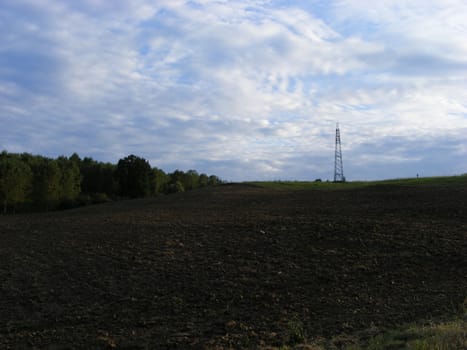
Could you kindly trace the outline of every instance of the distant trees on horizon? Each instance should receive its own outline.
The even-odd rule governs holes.
[[[47,211],[51,209],[64,209],[84,205],[109,201],[124,198],[137,198],[155,196],[159,194],[181,192],[201,187],[216,185],[222,182],[217,176],[213,175],[200,174],[195,170],[182,171],[178,169],[171,173],[166,173],[162,170],[151,166],[148,161],[143,158],[133,155],[120,159],[117,164],[100,162],[88,157],[82,159],[75,153],[69,157],[61,156],[55,159],[38,155],[11,153],[4,151],[0,154],[0,200],[2,204],[4,213],[18,211]]]

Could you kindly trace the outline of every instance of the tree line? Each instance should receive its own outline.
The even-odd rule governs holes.
[[[148,161],[143,158],[133,155],[120,159],[117,164],[99,162],[89,157],[81,158],[75,152],[71,157],[60,156],[54,159],[38,155],[11,153],[4,151],[0,155],[0,200],[3,205],[3,212],[30,211],[38,211],[56,209],[62,209],[125,198],[139,198],[186,191],[201,187],[216,185],[222,182],[216,175],[199,174],[196,170],[181,171],[177,170],[169,174],[156,167],[151,167]]]

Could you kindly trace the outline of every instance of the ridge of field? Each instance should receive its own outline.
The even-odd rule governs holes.
[[[106,348],[139,349],[240,349],[293,347],[301,343],[312,344],[327,338],[337,350],[352,344],[355,339],[365,340],[408,323],[423,324],[424,320],[447,321],[465,301],[467,285],[467,185],[447,186],[378,185],[332,191],[300,191],[284,189],[277,190],[249,184],[228,184],[154,198],[122,201],[58,212],[0,216],[0,349],[97,349]]]
[[[352,181],[342,182],[320,181],[284,181],[280,180],[270,181],[250,181],[245,183],[262,187],[279,189],[302,190],[337,190],[359,188],[371,186],[382,185],[416,186],[462,186],[467,185],[467,175],[457,175],[455,176],[445,176],[429,177],[409,178],[391,179],[371,181]]]

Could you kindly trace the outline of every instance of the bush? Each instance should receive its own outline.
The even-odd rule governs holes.
[[[185,192],[185,188],[184,188],[182,183],[180,181],[176,181],[176,182],[168,184],[167,189],[167,193],[176,193]]]

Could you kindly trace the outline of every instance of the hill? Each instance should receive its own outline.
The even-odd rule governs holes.
[[[9,216],[0,217],[0,348],[44,348],[51,349],[78,348],[156,349],[173,348],[251,348],[290,345],[324,338],[331,346],[340,347],[357,338],[362,339],[405,323],[426,320],[440,320],[451,315],[465,301],[467,286],[467,236],[467,185],[443,186],[437,185],[423,186],[384,184],[331,191],[274,189],[245,184],[232,184],[161,197],[112,203],[53,213]]]

